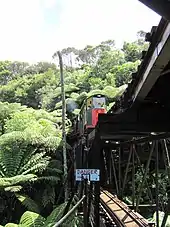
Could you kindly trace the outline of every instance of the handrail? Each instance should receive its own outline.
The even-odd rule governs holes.
[[[65,222],[65,221],[76,209],[82,202],[85,198],[87,196],[84,195],[77,203],[67,214],[56,223],[53,227],[58,227]]]

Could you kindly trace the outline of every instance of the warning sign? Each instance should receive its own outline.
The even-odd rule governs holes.
[[[89,181],[99,181],[100,177],[100,170],[98,169],[76,169],[76,181],[83,181],[81,180],[87,179]]]

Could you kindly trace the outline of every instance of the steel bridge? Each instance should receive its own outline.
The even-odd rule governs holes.
[[[96,169],[100,169],[100,181],[88,183],[85,179],[77,188],[77,200],[82,198],[83,204],[82,211],[84,214],[84,227],[93,226],[97,227],[102,226],[129,226],[133,227],[142,226],[159,226],[159,210],[163,210],[165,214],[161,226],[165,226],[167,218],[170,212],[170,159],[169,155],[170,143],[170,94],[169,90],[170,86],[170,1],[166,0],[139,0],[162,16],[162,18],[158,26],[153,26],[151,32],[146,35],[146,39],[150,44],[147,52],[143,52],[143,58],[137,72],[132,74],[132,80],[123,94],[106,115],[99,115],[99,119],[96,128],[84,138],[78,139],[75,148],[75,153],[79,154],[83,150],[84,164],[83,168]],[[167,201],[165,204],[160,194],[160,173],[166,173],[166,178],[168,182],[166,190],[167,194]],[[145,209],[156,212],[156,223],[150,223],[143,217],[139,213]],[[122,202],[128,196],[132,196],[132,203],[128,205],[128,198],[126,203]],[[142,203],[142,196],[147,196],[147,204]],[[140,172],[140,178],[138,186],[135,182],[139,172]],[[152,184],[147,179],[152,174]]]

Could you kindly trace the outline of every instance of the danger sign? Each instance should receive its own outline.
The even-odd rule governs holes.
[[[90,174],[97,174],[98,170],[96,169],[77,169],[77,174],[87,175]]]
[[[88,179],[90,181],[99,181],[100,175],[100,170],[98,169],[76,169],[76,181],[81,181],[85,179]]]

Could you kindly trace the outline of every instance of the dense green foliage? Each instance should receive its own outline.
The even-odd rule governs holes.
[[[56,220],[56,214],[60,215],[57,200],[61,186],[63,182],[62,175],[62,156],[60,147],[61,143],[61,100],[60,77],[59,69],[54,64],[43,62],[34,65],[30,65],[25,62],[19,62],[1,61],[0,64],[0,224],[8,226],[52,226]],[[140,62],[140,58],[141,50],[148,48],[143,39],[143,34],[141,31],[137,41],[132,43],[125,43],[122,50],[116,49],[113,39],[106,41],[97,46],[86,46],[83,50],[78,50],[74,48],[69,48],[62,50],[65,66],[64,70],[67,110],[66,126],[68,132],[71,128],[73,116],[78,112],[84,99],[88,96],[95,93],[101,93],[106,94],[109,98],[110,105],[112,105],[116,96],[120,95],[125,88],[124,84],[128,83],[131,78],[131,73],[135,71]],[[69,143],[66,149],[70,149]],[[9,224],[13,222],[17,224]]]

